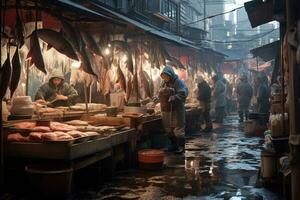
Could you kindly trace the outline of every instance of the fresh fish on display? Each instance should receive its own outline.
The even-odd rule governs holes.
[[[78,52],[80,52],[81,51],[80,46],[81,45],[78,39],[78,37],[79,31],[75,28],[69,23],[65,20],[61,19],[60,21],[62,25],[62,30],[63,36],[65,36],[66,40],[67,38],[76,50]]]
[[[19,80],[20,80],[21,72],[21,65],[19,55],[19,51],[17,47],[14,55],[12,59],[12,75],[9,88],[10,88],[11,96],[12,97],[15,91],[18,86]]]
[[[11,68],[10,57],[8,53],[8,56],[6,60],[0,70],[0,100],[2,100],[6,93],[8,86],[9,88],[9,84],[11,77]]]
[[[16,11],[16,19],[15,30],[18,46],[20,48],[24,45],[25,41],[24,40],[24,33],[25,31],[24,26],[22,22],[19,14],[19,10],[17,8]]]
[[[117,83],[119,83],[122,89],[126,92],[126,80],[124,75],[120,67],[120,65],[118,65],[117,74],[116,84]]]
[[[34,65],[33,64],[41,71],[46,74],[47,74],[43,58],[39,42],[37,33],[35,30],[30,36],[30,50],[27,55],[27,59],[30,58],[30,66]]]
[[[84,31],[80,31],[80,32],[82,36],[82,38],[88,49],[95,54],[100,55],[102,55],[99,46],[94,39],[88,32]]]
[[[36,32],[39,37],[40,38],[45,42],[48,44],[47,50],[48,49],[50,49],[52,47],[56,49],[59,52],[63,54],[72,59],[79,61],[77,54],[76,54],[74,49],[70,43],[63,37],[62,33],[49,29],[38,29],[33,32],[33,33]]]

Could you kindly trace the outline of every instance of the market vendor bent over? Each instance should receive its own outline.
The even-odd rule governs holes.
[[[52,107],[63,106],[67,106],[73,104],[78,95],[77,91],[70,85],[64,81],[64,78],[63,73],[57,70],[52,73],[48,82],[43,84],[38,90],[35,97],[36,102],[40,103],[45,104]]]
[[[161,73],[161,77],[163,80],[159,94],[159,99],[161,106],[163,124],[166,132],[171,141],[171,146],[167,149],[170,151],[174,151],[177,153],[181,153],[184,151],[185,139],[185,102],[188,95],[188,89],[184,82],[180,80],[173,70],[172,67],[166,66]]]

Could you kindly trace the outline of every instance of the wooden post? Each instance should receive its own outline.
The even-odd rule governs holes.
[[[290,136],[289,141],[290,145],[291,171],[291,182],[292,200],[300,200],[300,158],[300,146],[299,113],[299,105],[298,98],[299,100],[298,85],[299,79],[298,81],[298,75],[299,71],[298,67],[296,63],[295,54],[295,49],[294,51],[288,43],[288,54],[289,80],[289,86],[288,90],[289,94],[289,116],[290,124],[289,122],[290,132]],[[286,11],[287,31],[289,32],[292,27],[293,29],[296,23],[295,15],[297,0],[286,0]]]

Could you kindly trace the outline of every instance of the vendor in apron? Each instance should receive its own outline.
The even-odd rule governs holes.
[[[166,66],[161,73],[161,77],[163,80],[159,94],[159,100],[161,104],[162,118],[164,127],[167,134],[171,141],[171,145],[168,149],[169,151],[173,151],[177,153],[181,153],[184,151],[185,139],[185,102],[188,95],[188,89],[184,82],[180,80],[173,70],[171,66]]]

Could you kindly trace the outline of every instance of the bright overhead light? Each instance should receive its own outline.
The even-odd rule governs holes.
[[[111,47],[111,44],[109,42],[108,47]]]
[[[79,61],[73,61],[71,65],[71,67],[76,69],[80,68],[81,64],[81,62]]]
[[[110,53],[110,52],[109,48],[106,48],[104,53],[106,54],[104,55],[109,55]]]

